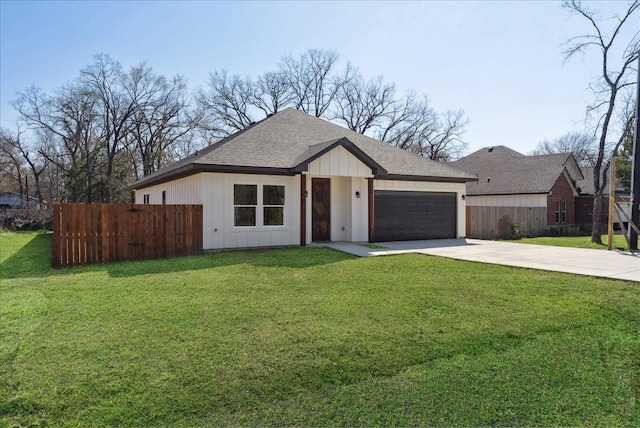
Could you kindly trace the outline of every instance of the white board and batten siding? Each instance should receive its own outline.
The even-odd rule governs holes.
[[[347,150],[341,146],[335,148],[309,163],[307,173],[310,175],[332,176],[365,177],[373,177],[371,169],[364,164]]]
[[[164,190],[166,197],[166,204],[201,204],[201,192],[200,175],[193,175],[157,185],[144,188],[135,191],[135,204],[144,204],[144,194],[149,194],[149,203],[155,205],[162,204],[162,193]]]
[[[204,249],[242,248],[299,245],[300,227],[300,209],[299,204],[300,182],[299,176],[291,176],[244,174],[204,173],[202,177],[202,189]],[[238,227],[234,226],[234,184],[258,185],[258,204],[256,208],[257,221],[255,226],[246,226]],[[285,186],[284,225],[280,226],[262,226],[262,185],[280,185]]]
[[[306,182],[308,196],[312,194],[312,178],[328,178],[332,181],[330,187],[331,197],[331,216],[330,225],[332,241],[364,242],[368,240],[368,191],[366,178],[373,177],[372,170],[342,146],[338,146],[332,150],[309,163]],[[312,199],[308,197],[306,203],[306,236],[307,244],[312,243]]]
[[[466,201],[461,198],[466,194],[466,183],[436,182],[411,181],[389,180],[382,180],[376,179],[374,182],[374,191],[378,190],[383,191],[411,191],[456,193],[457,217],[456,223],[457,237],[464,238],[466,234]]]
[[[136,203],[143,204],[145,194],[149,194],[149,204],[162,204],[162,192],[166,191],[166,204],[203,204],[203,249],[244,248],[295,245],[299,245],[300,215],[299,200],[300,176],[257,175],[253,174],[205,173],[201,173],[135,191]],[[258,204],[256,208],[257,224],[251,227],[234,227],[234,184],[258,185]],[[285,189],[284,226],[265,226],[261,225],[262,215],[262,185],[283,185]]]

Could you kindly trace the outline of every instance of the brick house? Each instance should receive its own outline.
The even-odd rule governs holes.
[[[529,156],[524,155],[504,146],[497,146],[482,149],[449,164],[455,168],[471,174],[478,178],[478,182],[467,183],[466,203],[467,207],[467,236],[477,238],[513,237],[522,235],[531,236],[550,234],[573,234],[579,231],[579,222],[584,216],[576,202],[580,193],[577,183],[585,179],[573,155],[569,153]]]

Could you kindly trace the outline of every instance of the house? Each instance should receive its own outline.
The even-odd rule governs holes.
[[[21,196],[13,193],[0,193],[0,208],[8,208],[17,207],[22,205],[23,201]]]
[[[16,193],[0,193],[0,209],[14,208],[23,207],[41,207],[38,199],[30,196],[26,197]]]
[[[448,164],[455,168],[476,176],[479,181],[467,183],[466,203],[468,210],[468,236],[476,238],[490,238],[529,235],[578,233],[576,218],[581,214],[576,212],[576,199],[579,195],[577,181],[585,179],[572,153],[526,156],[504,146],[483,148],[483,149]]]
[[[354,242],[449,238],[465,237],[465,184],[477,178],[449,166],[431,161],[299,111],[289,108],[252,125],[200,151],[132,184],[129,188],[134,191],[135,202],[141,204],[201,204],[203,208],[203,249],[242,248],[268,246],[304,245],[325,241],[349,241]]]

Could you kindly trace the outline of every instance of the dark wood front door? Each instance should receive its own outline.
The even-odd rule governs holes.
[[[312,241],[331,241],[330,231],[330,179],[326,178],[312,178]]]

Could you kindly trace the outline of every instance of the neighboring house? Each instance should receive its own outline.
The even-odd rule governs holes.
[[[22,204],[22,199],[19,195],[11,193],[0,193],[0,208],[8,208],[17,207]]]
[[[350,241],[354,242],[449,238],[465,237],[465,185],[476,178],[446,165],[431,161],[299,111],[289,108],[250,126],[129,186],[135,193],[135,202],[155,204],[203,204],[203,249],[239,248],[269,246],[304,245],[318,241]]]
[[[504,146],[497,146],[482,149],[456,161],[449,163],[453,167],[471,174],[479,178],[477,182],[467,184],[467,236],[477,238],[491,238],[530,235],[577,233],[576,210],[576,198],[579,194],[576,183],[584,178],[574,156],[569,153],[532,156],[526,156]]]
[[[39,207],[39,201],[33,197],[29,197],[25,200],[23,197],[18,194],[14,193],[0,193],[0,209],[14,208],[24,206],[32,206]]]

